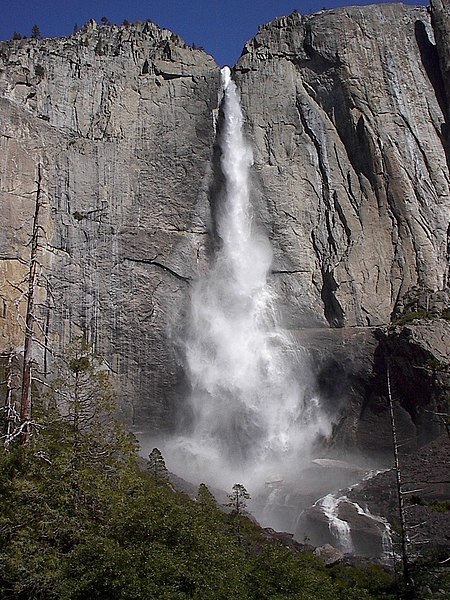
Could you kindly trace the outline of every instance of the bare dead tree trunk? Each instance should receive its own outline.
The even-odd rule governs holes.
[[[390,374],[390,367],[388,361],[386,374],[387,378],[387,387],[392,436],[394,455],[394,465],[396,477],[396,483],[398,502],[400,525],[400,532],[401,552],[405,590],[405,600],[412,600],[414,597],[414,585],[409,566],[407,542],[408,544],[404,502],[403,497],[403,486],[399,458],[399,449],[392,394]]]
[[[7,366],[6,367],[6,375],[5,379],[6,387],[5,410],[5,446],[9,445],[12,439],[15,425],[18,417],[15,407],[12,392],[12,363],[14,355],[12,348],[11,348],[9,353]]]
[[[38,163],[37,172],[37,186],[34,217],[31,241],[31,252],[29,266],[28,282],[27,305],[25,325],[24,356],[22,380],[20,420],[22,429],[20,439],[21,445],[26,444],[29,438],[32,407],[31,386],[32,352],[33,338],[35,317],[34,312],[34,299],[36,284],[36,278],[38,262],[37,257],[39,246],[39,213],[41,205],[41,195],[42,191],[41,186],[42,180],[41,169],[41,165]]]

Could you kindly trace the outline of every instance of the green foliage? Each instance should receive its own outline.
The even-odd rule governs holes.
[[[397,319],[393,321],[394,325],[402,326],[411,322],[415,320],[422,319],[435,319],[436,315],[433,313],[424,309],[417,309],[419,310],[407,312]]]
[[[450,502],[449,500],[441,501],[435,500],[431,500],[426,502],[425,501],[425,505],[435,511],[440,512],[445,512],[450,511]]]
[[[247,502],[250,498],[249,494],[243,485],[238,483],[233,485],[232,489],[232,493],[228,495],[229,501],[226,505],[227,507],[231,508],[231,513],[235,516],[239,516],[245,513]]]
[[[426,507],[437,512],[445,512],[450,511],[450,500],[441,500],[443,501],[433,499],[431,500],[424,499],[417,495],[412,495],[409,502],[413,505],[427,506]]]
[[[19,33],[15,31],[14,32],[12,38],[12,40],[20,40],[22,39],[22,35]]]
[[[446,372],[450,370],[450,365],[446,362],[440,361],[435,358],[431,358],[433,359],[428,359],[425,363],[426,367],[430,369],[435,372]]]
[[[286,548],[276,545],[266,545],[260,555],[253,559],[249,579],[253,597],[268,600],[278,600],[284,598],[289,598],[293,600],[309,600],[313,599],[334,600],[340,596],[336,595],[336,590],[323,564],[312,555],[295,553]],[[366,597],[361,595],[358,600],[362,600]]]
[[[294,552],[280,544],[268,541],[265,532],[242,514],[250,495],[240,483],[233,486],[230,502],[233,514],[226,514],[217,508],[214,497],[204,484],[200,484],[197,502],[165,485],[160,485],[154,474],[138,470],[135,445],[113,418],[114,405],[104,363],[81,338],[73,344],[60,362],[58,379],[47,397],[35,402],[35,416],[41,427],[27,445],[0,449],[0,598],[23,600],[142,600],[343,600],[389,599],[391,581],[381,570],[340,568],[327,569],[320,560],[309,554]],[[167,470],[160,452],[153,449],[154,468]],[[239,521],[240,535],[236,538],[235,521]]]
[[[203,512],[207,513],[214,509],[217,509],[217,504],[216,500],[214,496],[210,491],[208,487],[203,483],[201,483],[198,488],[197,499],[198,504]]]
[[[157,483],[160,483],[168,481],[169,475],[163,456],[158,448],[154,448],[149,455],[147,464],[147,468],[149,472],[153,477]]]
[[[32,438],[29,446],[16,448],[0,454],[0,491],[2,498],[0,517],[0,544],[4,551],[0,563],[0,598],[68,600],[103,599],[232,600],[366,600],[372,598],[388,598],[381,584],[373,584],[370,571],[365,577],[349,576],[347,568],[332,572],[312,555],[294,552],[281,545],[267,542],[262,531],[253,522],[240,529],[245,543],[238,543],[232,531],[232,518],[208,503],[208,512],[183,494],[175,493],[167,486],[156,485],[153,477],[137,470],[134,453],[120,447],[116,454],[123,457],[116,463],[84,460],[82,477],[72,480],[70,464],[74,449],[64,441],[70,437],[70,423],[55,419],[51,410],[40,436]],[[210,499],[204,487],[200,496]]]
[[[330,571],[336,586],[340,590],[341,598],[346,598],[349,589],[358,591],[360,594],[364,589],[364,594],[361,598],[382,598],[386,600],[393,600],[397,598],[394,575],[380,566],[374,564],[363,567],[345,567],[342,565],[333,566]],[[359,596],[351,595],[347,597],[357,599]]]
[[[42,37],[39,26],[36,24],[34,24],[32,28],[31,38],[34,39],[39,39]]]

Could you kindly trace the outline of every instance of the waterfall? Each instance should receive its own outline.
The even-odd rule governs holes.
[[[339,503],[349,500],[344,496],[338,497],[334,494],[328,494],[317,502],[316,505],[321,509],[328,519],[329,527],[331,533],[335,539],[336,543],[343,552],[350,553],[353,551],[353,544],[351,536],[351,531],[348,522],[338,517]]]
[[[349,499],[348,496],[339,491],[325,495],[313,505],[326,516],[328,523],[328,528],[332,538],[331,543],[346,553],[352,553],[362,556],[376,556],[384,560],[391,560],[393,551],[392,542],[392,532],[388,523],[384,517],[373,515],[367,507],[363,508],[356,502]],[[314,531],[310,531],[314,540]],[[341,518],[340,514],[344,514],[345,518]],[[307,529],[306,534],[310,533]]]
[[[269,282],[272,260],[272,250],[267,236],[256,223],[251,201],[250,169],[252,165],[252,152],[243,135],[243,119],[238,91],[231,78],[229,67],[222,69],[223,103],[223,121],[218,133],[221,156],[220,166],[224,182],[224,193],[217,199],[216,232],[219,242],[207,274],[199,279],[192,288],[188,329],[184,341],[187,374],[190,382],[190,422],[180,434],[163,445],[168,467],[193,482],[203,481],[227,489],[235,482],[243,483],[251,491],[263,488],[266,478],[281,473],[284,479],[289,469],[297,467],[301,457],[307,458],[309,448],[318,433],[328,434],[328,423],[322,416],[319,399],[312,398],[306,404],[301,384],[301,363],[288,337],[277,324],[275,294]]]
[[[367,507],[363,509],[357,502],[351,502],[356,509],[358,513],[375,522],[382,529],[381,540],[381,548],[382,550],[380,558],[387,560],[391,559],[393,554],[392,531],[390,526],[386,518],[372,514]]]

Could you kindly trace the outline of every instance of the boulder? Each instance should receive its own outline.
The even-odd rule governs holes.
[[[344,557],[343,553],[329,544],[325,544],[314,549],[314,554],[319,557],[324,561],[327,566],[331,566],[338,563],[342,561]]]

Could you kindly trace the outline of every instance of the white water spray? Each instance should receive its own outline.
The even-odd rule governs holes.
[[[328,434],[328,428],[317,399],[312,399],[306,406],[298,379],[301,369],[298,358],[286,335],[277,326],[274,307],[275,296],[268,282],[272,259],[272,252],[267,236],[255,225],[250,196],[250,168],[252,164],[252,153],[243,136],[243,119],[236,84],[232,81],[229,68],[222,69],[224,120],[220,134],[221,164],[225,189],[217,214],[217,233],[221,242],[207,276],[197,282],[192,291],[190,321],[185,343],[187,371],[191,385],[191,430],[164,444],[164,452],[169,468],[186,478],[197,483],[201,481],[227,489],[235,482],[243,483],[252,492],[261,488],[268,477],[281,473],[283,478],[305,458],[317,433]]]

